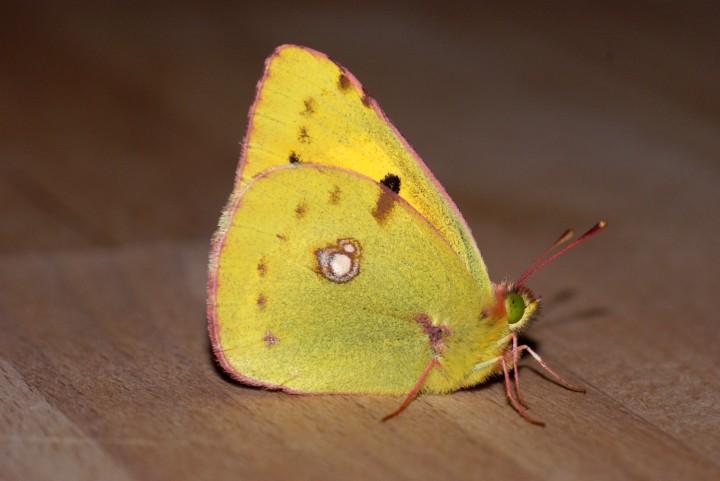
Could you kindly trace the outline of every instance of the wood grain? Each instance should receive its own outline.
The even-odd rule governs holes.
[[[717,327],[720,217],[720,90],[718,7],[711,2],[690,7],[633,2],[576,7],[528,2],[505,6],[440,7],[415,3],[392,7],[369,3],[360,8],[324,2],[307,5],[164,4],[102,6],[89,2],[4,2],[0,30],[0,298],[0,480],[8,479],[369,479],[720,479],[719,331]],[[610,220],[608,231],[529,281],[546,302],[542,318],[526,335],[551,366],[589,389],[586,395],[569,392],[546,379],[529,359],[520,372],[532,414],[548,423],[545,429],[527,424],[507,404],[500,381],[446,396],[422,396],[400,417],[384,424],[378,420],[398,406],[397,398],[365,396],[294,396],[241,386],[223,374],[212,359],[205,324],[205,274],[209,237],[231,187],[246,115],[265,55],[284,41],[304,44],[328,53],[357,74],[442,181],[469,220],[494,280],[516,275],[568,225],[582,230],[603,216]]]

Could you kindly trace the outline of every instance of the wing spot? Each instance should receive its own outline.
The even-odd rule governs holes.
[[[308,144],[312,142],[312,140],[310,136],[307,131],[307,127],[301,126],[298,135],[298,141],[303,144]]]
[[[303,200],[295,209],[295,214],[297,219],[302,219],[305,215],[307,213],[308,207],[307,203]]]
[[[435,325],[427,314],[423,313],[420,313],[415,316],[415,321],[422,327],[423,331],[428,337],[430,342],[430,346],[434,354],[437,355],[441,353],[445,346],[444,337],[451,335],[450,329],[445,325]]]
[[[378,223],[383,224],[394,207],[396,200],[396,195],[388,188],[383,186],[380,190],[376,204],[371,213]]]
[[[301,163],[300,162],[300,158],[298,154],[294,151],[291,151],[288,158],[290,163],[293,164]]]
[[[347,76],[343,73],[342,72],[339,76],[338,81],[338,87],[341,91],[345,92],[349,90],[350,89],[352,85],[350,81]]]
[[[287,241],[288,239],[286,235],[282,234],[276,234],[276,237],[281,241]]]
[[[339,203],[340,199],[341,190],[339,186],[335,185],[332,191],[330,191],[329,203],[335,205]]]
[[[361,99],[362,102],[365,107],[370,108],[372,107],[372,97],[363,86],[363,95]]]
[[[268,345],[266,346],[271,347],[276,344],[279,340],[269,329],[267,329],[264,338],[263,336],[263,341]]]
[[[257,270],[259,274],[260,277],[264,277],[267,273],[267,262],[265,258],[266,257],[261,257],[257,265]]]
[[[264,310],[267,304],[267,299],[265,295],[263,294],[259,294],[256,302],[258,307],[260,310]]]
[[[304,109],[301,113],[301,115],[309,116],[313,115],[316,111],[316,102],[314,98],[312,97],[308,97],[308,98],[304,100]]]
[[[396,194],[399,194],[401,186],[401,181],[399,177],[395,174],[389,173],[379,182],[392,191]]]
[[[318,273],[328,280],[340,284],[348,282],[356,277],[359,273],[361,250],[361,245],[356,239],[339,239],[335,244],[331,244],[321,249],[315,251]]]

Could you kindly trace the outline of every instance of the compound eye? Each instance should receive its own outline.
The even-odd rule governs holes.
[[[518,287],[510,286],[505,296],[505,309],[507,317],[508,326],[511,331],[519,331],[526,328],[537,316],[539,312],[540,299],[536,298],[530,290],[524,286]]]
[[[519,293],[513,292],[509,292],[505,300],[505,304],[507,315],[507,322],[511,325],[515,324],[523,318],[526,308],[525,299]]]

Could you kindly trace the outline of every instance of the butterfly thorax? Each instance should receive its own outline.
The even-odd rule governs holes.
[[[538,311],[539,301],[526,287],[507,282],[492,285],[492,297],[485,301],[476,321],[472,326],[455,322],[444,323],[442,319],[431,316],[423,319],[423,329],[428,337],[432,352],[441,367],[429,375],[423,390],[432,393],[441,393],[479,384],[491,376],[503,372],[501,359],[510,368],[516,364],[512,343],[516,332],[526,327],[535,318]]]

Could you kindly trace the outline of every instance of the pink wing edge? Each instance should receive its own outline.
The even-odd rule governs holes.
[[[265,61],[263,74],[256,86],[256,96],[248,114],[248,129],[243,139],[240,159],[236,172],[234,189],[222,212],[217,231],[212,237],[210,250],[207,287],[208,294],[206,308],[209,334],[214,355],[218,362],[230,377],[244,384],[271,390],[280,390],[292,394],[314,395],[319,394],[354,394],[352,393],[310,393],[291,389],[286,386],[264,382],[242,375],[229,363],[223,352],[219,337],[219,324],[216,317],[219,258],[224,245],[226,234],[246,189],[238,190],[247,157],[247,142],[254,129],[253,120],[257,106],[261,99],[262,87],[268,76],[270,64],[284,50],[290,48],[299,48],[316,57],[330,61],[337,65],[357,90],[366,94],[376,115],[386,123],[431,181],[435,187],[452,208],[473,239],[470,228],[454,202],[440,183],[419,156],[386,115],[373,97],[369,95],[360,82],[349,70],[323,53],[310,48],[291,44],[285,44],[276,48]],[[401,197],[397,196],[398,201],[407,205],[435,230],[441,238],[447,241],[434,226]],[[331,166],[315,165],[319,168],[327,168],[345,171],[362,178],[375,181],[360,174]],[[287,168],[283,166],[270,169],[258,175],[257,180],[277,170]],[[314,164],[304,164],[309,167]]]

